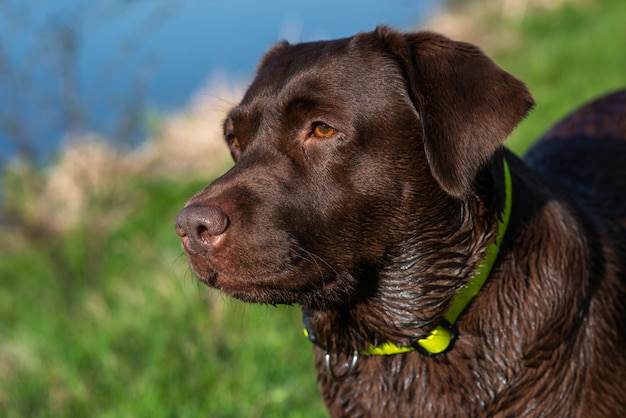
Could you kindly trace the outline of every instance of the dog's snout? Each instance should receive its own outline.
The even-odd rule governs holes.
[[[177,215],[175,221],[175,228],[177,233],[183,240],[183,244],[191,250],[197,253],[205,253],[216,246],[228,228],[230,220],[221,207],[214,205],[199,205],[197,206],[189,206],[181,210]]]

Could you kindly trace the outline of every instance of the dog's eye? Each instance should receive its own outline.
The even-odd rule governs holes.
[[[226,140],[228,144],[230,144],[231,147],[236,148],[240,148],[240,146],[239,139],[234,134],[230,133],[226,135]]]
[[[241,150],[241,146],[240,142],[238,138],[235,134],[231,133],[227,133],[225,136],[226,141],[230,149],[230,151],[232,158],[236,161],[238,160],[242,151]]]
[[[312,137],[313,136],[317,138],[328,138],[334,135],[336,131],[337,130],[333,127],[325,123],[319,122],[318,122],[313,125]]]

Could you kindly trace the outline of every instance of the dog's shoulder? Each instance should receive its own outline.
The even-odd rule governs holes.
[[[589,139],[609,139],[626,141],[626,89],[605,95],[590,102],[582,106],[563,119],[553,127],[541,138],[541,142],[569,138],[576,138],[585,137]]]
[[[623,186],[626,182],[626,89],[602,97],[582,106],[559,122],[538,140],[525,157],[527,164],[562,185],[585,197],[601,201],[605,206],[610,205],[618,213],[626,215],[626,198],[623,192]]]

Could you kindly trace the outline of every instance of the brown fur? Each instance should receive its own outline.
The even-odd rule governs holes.
[[[625,321],[626,201],[626,91],[607,96],[572,114],[537,143],[523,162],[500,145],[533,104],[525,85],[499,68],[476,47],[427,32],[401,34],[383,27],[372,32],[341,40],[293,45],[279,44],[265,56],[245,97],[225,121],[225,135],[236,163],[232,169],[191,199],[177,217],[176,227],[195,273],[203,282],[244,301],[277,304],[295,302],[311,313],[311,322],[339,373],[352,352],[386,341],[408,346],[438,324],[457,290],[471,277],[487,246],[495,239],[497,219],[503,207],[502,157],[507,159],[514,179],[512,216],[497,261],[485,286],[457,321],[459,338],[448,352],[429,358],[417,352],[388,356],[362,356],[344,380],[334,381],[323,366],[324,349],[314,346],[319,382],[327,406],[334,417],[427,416],[533,416],[626,417],[626,325]],[[312,134],[321,121],[334,129],[327,139]]]

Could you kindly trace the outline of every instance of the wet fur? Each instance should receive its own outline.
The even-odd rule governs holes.
[[[385,27],[372,32],[341,40],[293,45],[279,44],[264,56],[250,89],[225,122],[225,135],[237,164],[187,203],[195,212],[217,205],[228,219],[228,229],[207,241],[182,210],[176,223],[193,270],[201,281],[246,302],[299,304],[312,313],[312,323],[339,373],[351,352],[385,341],[406,345],[428,332],[440,321],[453,295],[471,276],[486,247],[494,240],[498,217],[503,205],[502,158],[507,158],[513,176],[513,206],[511,220],[497,261],[485,286],[457,321],[460,336],[450,351],[430,359],[416,352],[399,355],[362,357],[344,381],[333,382],[323,365],[324,350],[314,347],[320,387],[332,417],[427,416],[431,417],[470,416],[626,416],[626,325],[625,321],[626,199],[626,92],[619,92],[596,101],[569,116],[541,139],[522,161],[500,145],[533,105],[525,85],[499,68],[476,47],[427,32],[401,34]],[[337,134],[322,140],[311,136],[312,125],[319,120],[335,127]]]

